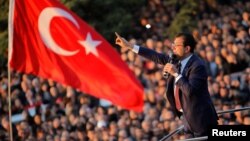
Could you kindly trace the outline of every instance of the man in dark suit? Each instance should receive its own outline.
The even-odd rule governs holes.
[[[172,61],[172,63],[169,63],[171,58],[167,55],[158,53],[156,51],[136,45],[131,44],[125,39],[120,36],[116,32],[116,44],[122,47],[129,48],[134,52],[151,60],[157,63],[165,65],[163,71],[165,73],[170,75],[167,79],[167,88],[166,94],[167,98],[170,103],[171,107],[175,113],[179,118],[183,119],[185,133],[190,137],[196,137],[207,136],[210,128],[215,127],[218,123],[218,117],[208,91],[207,76],[205,65],[203,61],[199,57],[194,54],[194,49],[196,45],[196,41],[191,34],[183,33],[177,34],[172,45],[173,54],[177,59],[179,63]],[[177,63],[179,67],[179,71],[177,68]]]

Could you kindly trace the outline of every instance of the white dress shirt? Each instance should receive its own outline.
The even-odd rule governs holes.
[[[183,71],[187,63],[192,56],[194,54],[192,54],[190,55],[184,59],[182,60],[181,61],[181,73],[180,71],[181,74],[176,77],[175,80],[175,84],[182,76]]]

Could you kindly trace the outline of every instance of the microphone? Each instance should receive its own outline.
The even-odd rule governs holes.
[[[168,54],[169,58],[167,63],[173,64],[176,57],[171,50]],[[171,75],[169,73],[165,72],[164,72],[163,76],[165,77],[163,78],[167,78]]]

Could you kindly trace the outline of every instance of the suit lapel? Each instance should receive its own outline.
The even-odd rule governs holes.
[[[184,69],[183,70],[182,75],[187,76],[188,71],[193,61],[195,60],[196,56],[195,57],[194,53],[188,61]]]

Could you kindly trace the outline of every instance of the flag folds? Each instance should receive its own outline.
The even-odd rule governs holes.
[[[9,63],[11,68],[20,72],[36,75],[44,78],[51,79],[60,83],[68,85],[99,98],[102,98],[110,101],[115,105],[128,109],[140,112],[142,111],[143,103],[143,88],[132,72],[125,63],[121,59],[119,55],[105,39],[84,21],[71,11],[64,6],[57,0],[16,0],[12,7],[9,30],[11,31],[9,47],[10,55]]]

